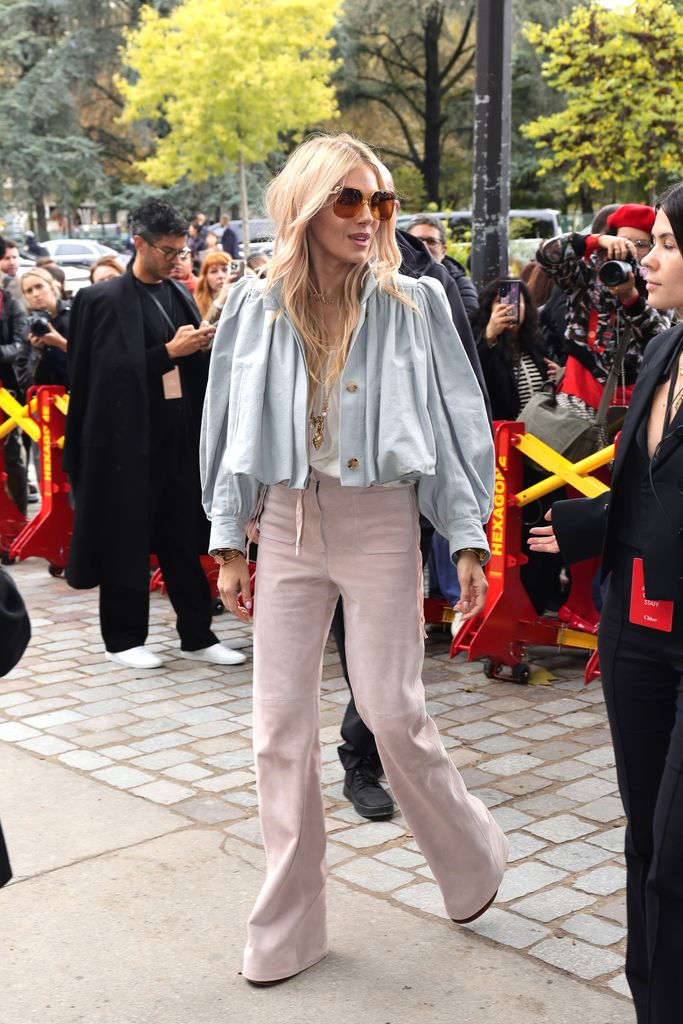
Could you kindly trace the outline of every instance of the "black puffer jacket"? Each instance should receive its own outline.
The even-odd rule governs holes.
[[[31,350],[28,338],[27,315],[22,305],[4,288],[0,293],[0,380],[5,388],[15,393],[22,398],[30,382],[29,366]]]
[[[479,311],[479,302],[477,289],[467,274],[466,268],[451,256],[445,256],[442,263],[455,282],[471,323],[477,319]]]

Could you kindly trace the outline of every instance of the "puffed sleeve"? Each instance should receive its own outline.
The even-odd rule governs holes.
[[[482,392],[451,319],[443,290],[438,283],[422,277],[415,292],[424,339],[427,368],[427,405],[435,440],[436,454],[436,474],[419,477],[418,492],[420,511],[448,541],[452,559],[455,552],[467,546],[489,550],[484,527],[492,511],[495,472],[493,443]]]
[[[207,388],[204,402],[200,446],[200,466],[203,505],[211,526],[209,552],[224,548],[246,549],[245,539],[247,524],[254,514],[258,503],[260,484],[256,478],[243,474],[233,474],[228,467],[228,417],[231,395],[232,362],[240,329],[241,315],[250,294],[253,278],[243,278],[231,288],[213,343]]]

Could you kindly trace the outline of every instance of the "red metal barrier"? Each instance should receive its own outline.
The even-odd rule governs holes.
[[[466,651],[469,660],[487,659],[484,670],[490,678],[499,678],[503,666],[512,667],[512,678],[521,683],[528,682],[531,670],[526,660],[528,646],[574,647],[595,651],[596,639],[594,635],[569,629],[556,619],[538,617],[521,582],[520,571],[528,558],[522,551],[522,511],[515,496],[523,487],[523,458],[516,446],[518,437],[525,431],[522,423],[500,422],[495,424],[496,470],[493,513],[486,529],[491,555],[486,570],[489,586],[485,607],[481,615],[463,624],[452,639],[451,656]]]
[[[0,556],[6,561],[9,557],[9,552],[13,542],[28,522],[27,518],[21,514],[14,502],[6,492],[7,474],[5,470],[4,451],[3,442],[0,440]]]
[[[33,556],[45,558],[50,564],[50,571],[55,575],[61,574],[66,566],[73,527],[73,512],[69,503],[70,485],[62,467],[62,453],[67,404],[64,388],[50,387],[31,388],[28,398],[29,403],[34,396],[37,401],[37,416],[40,429],[40,484],[42,499],[40,511],[32,521],[27,523],[12,543],[9,554],[11,558],[23,559]]]

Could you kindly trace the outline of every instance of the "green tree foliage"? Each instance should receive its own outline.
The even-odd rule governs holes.
[[[48,195],[67,207],[82,200],[88,195],[106,190],[106,175],[120,177],[130,173],[135,150],[130,140],[114,120],[122,105],[112,85],[123,29],[137,18],[142,0],[8,0],[0,0],[0,174],[12,181],[14,199],[34,203],[40,227],[44,233],[43,204]]]
[[[126,103],[123,117],[127,124],[146,119],[151,129],[152,152],[140,163],[147,180],[170,185],[183,176],[198,182],[244,163],[262,162],[268,154],[283,148],[285,133],[296,135],[307,127],[333,115],[337,106],[329,80],[335,68],[329,54],[337,0],[186,0],[165,17],[152,9],[143,10],[140,26],[127,34],[124,63],[133,73],[129,80],[117,80]]]
[[[560,111],[563,104],[562,97],[545,82],[541,74],[541,57],[526,37],[525,28],[529,22],[540,24],[547,33],[559,20],[567,17],[578,6],[587,4],[587,0],[513,0],[512,98],[512,132],[510,201],[512,207],[565,206],[566,192],[561,174],[557,171],[547,172],[541,180],[538,176],[540,155],[533,142],[522,135],[519,129],[523,123]]]
[[[343,59],[343,71],[337,78],[345,124],[359,125],[369,141],[378,144],[386,157],[414,167],[424,179],[427,200],[438,203],[442,196],[442,163],[447,150],[462,150],[464,140],[467,161],[471,160],[468,150],[472,119],[472,92],[474,52],[474,0],[346,0],[337,34],[339,51]]]
[[[529,25],[526,36],[543,58],[542,75],[564,98],[564,109],[526,124],[521,131],[542,151],[539,174],[561,171],[569,195],[602,193],[615,183],[637,184],[641,194],[658,188],[674,176],[680,176],[680,156],[683,145],[683,79],[680,72],[680,55],[683,50],[683,14],[671,3],[660,0],[636,0],[633,4],[614,11],[596,2],[587,7],[581,6],[547,33],[540,25]]]

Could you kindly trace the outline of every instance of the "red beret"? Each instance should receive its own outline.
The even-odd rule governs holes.
[[[623,204],[607,218],[607,226],[616,229],[626,227],[643,231],[651,234],[657,212],[650,206],[638,204]]]

